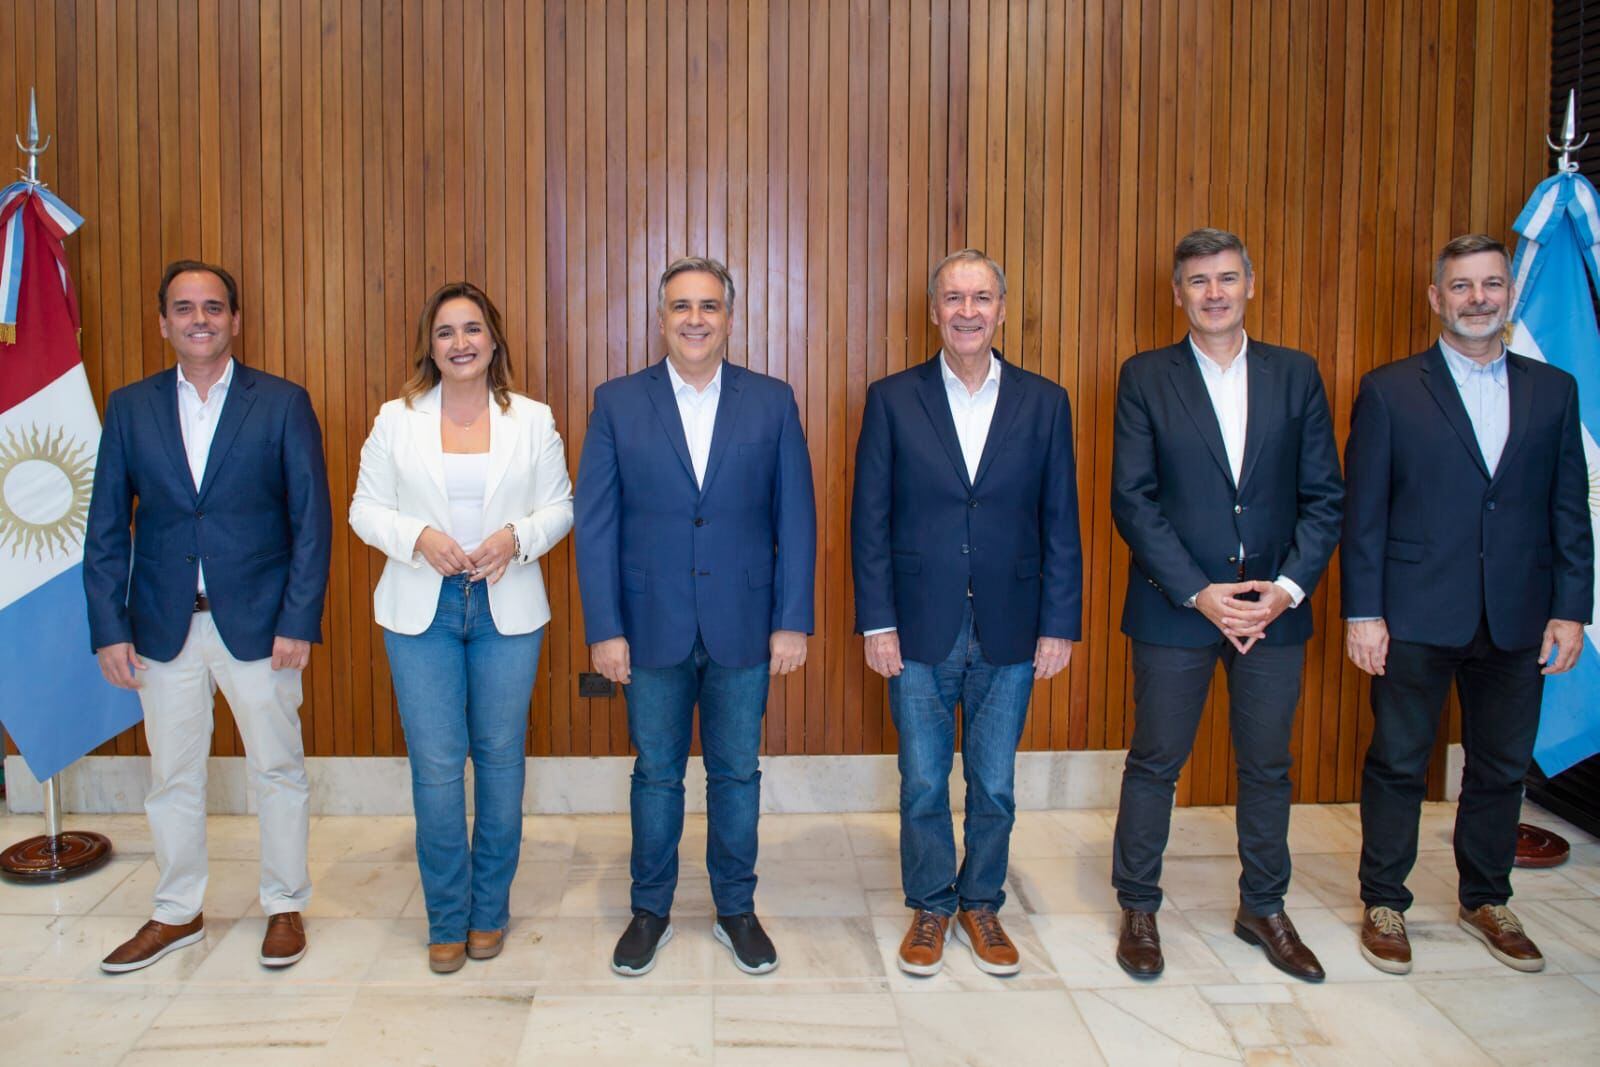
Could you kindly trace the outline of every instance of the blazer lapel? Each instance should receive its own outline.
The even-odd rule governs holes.
[[[1240,491],[1248,481],[1262,449],[1265,434],[1275,420],[1269,409],[1277,395],[1272,390],[1272,363],[1264,345],[1250,344],[1246,351],[1247,399],[1246,432],[1239,484]]]
[[[489,464],[484,496],[486,506],[507,472],[522,432],[522,423],[513,413],[503,411],[492,395],[489,402],[490,435]]]
[[[151,404],[154,424],[172,463],[178,480],[186,487],[192,499],[197,499],[198,493],[188,461],[183,441],[178,409],[176,368],[170,368],[156,380]]]
[[[936,355],[923,364],[918,390],[918,395],[929,417],[936,436],[961,480],[962,485],[970,491],[971,485],[946,394],[939,363],[940,357]]]
[[[426,474],[434,486],[440,500],[448,506],[448,497],[443,466],[442,428],[440,424],[441,401],[440,397],[441,387],[437,386],[413,402],[408,422]],[[491,424],[491,451],[493,446],[493,429]]]
[[[999,390],[989,431],[986,437],[973,485],[980,483],[991,465],[998,450],[1006,438],[1021,404],[1022,378],[1015,369],[996,353],[996,358],[1000,359],[1000,371]]]
[[[1431,395],[1486,480],[1492,478],[1478,444],[1476,436],[1452,375],[1441,351],[1435,343],[1421,366],[1423,384]],[[1517,422],[1513,410],[1513,428]]]
[[[1508,469],[1508,462],[1525,437],[1531,415],[1533,387],[1525,367],[1512,358],[1508,350],[1506,357],[1506,379],[1509,396],[1510,418],[1507,438],[1495,470],[1491,478],[1491,483],[1497,479],[1501,471]]]
[[[724,456],[731,446],[732,428],[738,415],[742,396],[744,370],[725,361],[722,367],[722,379],[705,474],[700,490],[702,497],[709,488]],[[679,423],[681,433],[681,419]]]
[[[196,499],[203,499],[213,485],[242,424],[255,400],[254,389],[255,382],[253,372],[242,364],[235,361],[232,382],[227,391],[207,459],[201,484]]]
[[[1194,423],[1212,456],[1236,492],[1238,487],[1234,481],[1216,413],[1187,337],[1171,348],[1173,387]]]
[[[692,485],[694,481],[693,465],[688,450],[686,436],[663,358],[648,370],[646,391],[655,409],[667,439],[679,458]],[[719,403],[719,425],[721,420]]]

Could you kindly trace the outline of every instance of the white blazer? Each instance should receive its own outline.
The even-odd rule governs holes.
[[[440,390],[437,386],[408,407],[402,398],[385,402],[362,449],[358,482],[349,510],[349,525],[362,540],[389,557],[374,593],[374,620],[381,626],[398,634],[419,635],[432,624],[443,579],[414,548],[425,526],[449,533],[449,509],[442,462]],[[509,412],[490,399],[490,445],[484,509],[485,534],[512,523],[520,543],[520,552],[487,594],[496,629],[503,634],[529,634],[552,618],[538,562],[573,526],[572,493],[563,445],[548,405],[513,393]]]

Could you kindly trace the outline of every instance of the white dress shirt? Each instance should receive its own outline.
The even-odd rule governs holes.
[[[969,480],[974,481],[996,408],[1000,379],[1000,361],[990,352],[987,376],[974,394],[951,368],[947,356],[941,351],[939,358],[941,375]]]
[[[202,401],[195,386],[185,377],[181,364],[177,365],[177,390],[180,428],[188,463],[196,490],[200,489],[217,425],[233,377],[234,361],[230,357],[221,376],[210,388],[206,398]],[[206,589],[203,568],[200,563],[197,576],[197,593],[204,594]]]
[[[1243,336],[1238,353],[1225,369],[1199,348],[1191,336],[1190,344],[1218,421],[1229,466],[1236,488],[1241,480],[1248,419],[1248,377],[1247,372],[1248,336]],[[1291,607],[1298,607],[1306,594],[1290,577],[1280,575],[1274,582],[1291,596]],[[1240,559],[1245,558],[1246,546],[1240,544]]]
[[[1486,365],[1481,365],[1453,348],[1441,336],[1439,345],[1469,418],[1483,459],[1491,475],[1495,472],[1508,438],[1510,426],[1510,402],[1507,378],[1507,360],[1503,349],[1498,357]]]
[[[702,390],[698,390],[679,375],[669,357],[666,361],[668,374],[679,412],[697,485],[702,487],[708,462],[715,420],[720,398],[722,367],[720,362],[712,379]]]

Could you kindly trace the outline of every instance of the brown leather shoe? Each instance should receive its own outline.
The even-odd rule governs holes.
[[[455,943],[429,943],[428,948],[429,966],[431,971],[438,974],[454,973],[463,967],[467,957],[465,941]]]
[[[1164,971],[1164,963],[1155,913],[1123,907],[1116,960],[1125,972],[1134,978],[1155,978]]]
[[[307,944],[302,918],[300,912],[284,912],[270,916],[259,956],[260,965],[272,968],[288,967],[299,961],[306,954]]]
[[[1459,925],[1486,945],[1492,956],[1507,966],[1525,972],[1537,972],[1544,969],[1545,961],[1537,946],[1527,937],[1521,923],[1505,905],[1484,905],[1470,912],[1463,906],[1459,912]]]
[[[504,928],[493,931],[479,931],[469,930],[466,945],[466,954],[470,959],[485,960],[498,956],[502,950],[505,942],[506,930]]]
[[[1020,954],[1004,930],[996,913],[986,909],[971,910],[963,909],[958,912],[958,922],[955,929],[955,936],[969,947],[977,967],[985,973],[1004,976],[1016,974],[1020,969]]]
[[[1242,906],[1236,914],[1234,932],[1242,941],[1262,947],[1269,961],[1280,970],[1304,981],[1319,982],[1325,978],[1325,973],[1316,956],[1301,940],[1286,912],[1264,917],[1250,915]]]
[[[1408,974],[1412,969],[1412,956],[1403,916],[1399,911],[1383,906],[1365,908],[1359,942],[1362,956],[1372,965],[1381,971],[1392,974]]]
[[[902,941],[898,956],[898,965],[903,972],[919,976],[932,976],[942,968],[944,947],[951,935],[950,917],[919,909],[914,912],[910,927]]]
[[[167,924],[151,919],[138,932],[103,959],[100,965],[101,970],[107,973],[122,973],[141,969],[154,963],[169,953],[198,942],[204,939],[203,914],[197,914],[190,922],[182,924]]]

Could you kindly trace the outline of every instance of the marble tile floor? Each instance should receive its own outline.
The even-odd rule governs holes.
[[[1137,984],[1114,965],[1117,907],[1107,882],[1113,811],[1021,812],[1004,917],[1024,957],[1022,974],[1003,980],[979,973],[963,945],[952,943],[943,974],[910,979],[893,964],[906,917],[898,887],[897,824],[893,814],[764,816],[758,906],[783,958],[779,970],[757,979],[740,974],[711,935],[703,816],[688,819],[674,939],[652,974],[636,980],[612,976],[606,963],[628,907],[626,816],[529,817],[506,952],[449,977],[425,969],[426,927],[408,817],[317,817],[310,833],[315,896],[308,914],[309,955],[289,971],[266,972],[254,960],[265,923],[256,899],[256,829],[251,817],[211,817],[207,940],[138,973],[105,977],[96,962],[147,918],[155,872],[142,816],[69,816],[68,824],[110,834],[118,852],[101,872],[57,887],[0,884],[0,1063],[181,1064],[585,1064],[889,1064],[1022,1066],[1034,1064],[1600,1064],[1600,841],[1539,810],[1528,817],[1569,836],[1574,858],[1559,870],[1516,872],[1514,906],[1549,959],[1545,973],[1524,976],[1501,966],[1455,925],[1450,804],[1428,805],[1410,920],[1417,970],[1405,979],[1379,974],[1356,948],[1358,818],[1353,806],[1296,806],[1291,824],[1296,870],[1289,911],[1329,972],[1320,987],[1291,982],[1230,933],[1237,867],[1229,809],[1176,811],[1161,924],[1169,966],[1160,981]],[[37,816],[0,816],[0,845],[40,832]]]

